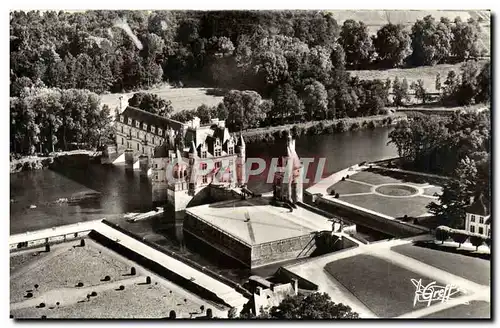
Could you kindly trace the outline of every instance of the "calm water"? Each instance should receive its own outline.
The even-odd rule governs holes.
[[[151,196],[151,182],[140,177],[138,172],[126,173],[123,167],[90,164],[82,167],[74,167],[49,170],[16,173],[10,175],[10,233],[13,234],[67,224],[104,218],[117,219],[124,213],[135,211],[145,211],[153,207]],[[394,146],[387,146],[389,128],[378,128],[374,130],[365,130],[332,135],[304,136],[296,141],[296,149],[299,156],[303,158],[308,157],[317,159],[310,166],[309,177],[315,176],[317,160],[322,157],[326,158],[323,176],[328,175],[345,167],[364,161],[376,160],[397,155]],[[247,157],[261,157],[268,163],[285,145],[260,143],[247,145]],[[272,186],[266,183],[267,174],[265,173],[250,178],[249,189],[259,192],[271,191]],[[59,198],[67,198],[69,202],[57,203]],[[29,209],[30,205],[36,205],[35,209]]]

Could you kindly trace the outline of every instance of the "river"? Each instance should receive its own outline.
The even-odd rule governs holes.
[[[10,175],[10,233],[13,234],[79,222],[105,218],[114,220],[120,218],[125,213],[133,211],[146,211],[153,206],[151,199],[151,184],[149,180],[140,177],[138,172],[126,173],[123,167],[89,164],[79,167],[67,167],[54,170],[46,170],[15,173]],[[296,141],[296,151],[301,158],[314,158],[315,162],[310,165],[309,176],[314,177],[319,157],[326,159],[323,176],[360,162],[377,160],[398,155],[395,146],[387,145],[390,128],[382,127],[371,130],[367,129],[331,135],[303,136]],[[256,143],[247,145],[247,157],[260,157],[268,163],[285,146],[281,144]],[[258,192],[270,191],[272,186],[266,182],[266,173],[250,178],[249,189]],[[56,202],[60,199],[67,199],[69,202]],[[37,208],[29,208],[33,204]]]

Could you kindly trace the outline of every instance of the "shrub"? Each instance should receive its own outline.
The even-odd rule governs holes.
[[[362,123],[362,127],[366,127],[368,124],[368,123],[365,119]]]
[[[442,245],[443,244],[445,243],[443,242],[449,238],[449,229],[448,227],[440,226],[436,229],[436,239],[442,241]]]
[[[353,122],[350,128],[352,131],[358,130],[359,128],[360,127],[358,122]]]
[[[103,280],[104,281],[110,281],[111,279],[112,278],[108,275],[106,275]]]
[[[313,125],[308,128],[308,134],[311,135],[315,135],[319,134],[318,126],[317,125]]]
[[[33,295],[31,292],[29,292],[26,294],[26,298],[30,298],[34,296]]]
[[[169,319],[176,319],[176,312],[173,310],[171,310],[169,314]]]
[[[46,244],[48,245],[45,245],[45,250],[46,252],[50,252],[50,245]]]
[[[328,128],[327,126],[325,130],[327,134],[334,134],[335,132],[335,128],[333,124],[329,125]]]
[[[339,196],[339,193],[336,193],[335,195],[335,199],[336,197],[338,200]]]
[[[46,319],[47,318],[46,315],[42,315],[41,318],[42,319]]]
[[[325,128],[326,128],[324,123],[321,120],[317,126],[317,132],[318,134],[322,134],[325,133]]]
[[[489,247],[491,247],[491,238],[486,238],[485,241],[486,245]]]
[[[83,239],[81,239],[80,244],[81,247],[84,247],[85,245],[85,240]]]
[[[137,268],[133,267],[131,269],[131,275],[136,275],[136,269]]]
[[[345,181],[345,177],[342,177],[341,181]]]
[[[85,285],[81,282],[77,283],[76,287],[82,287]]]
[[[206,310],[206,317],[208,318],[212,318],[213,316],[212,309],[210,308]]]
[[[330,192],[330,195],[334,196],[335,195],[335,191],[333,188]]]
[[[476,251],[477,251],[479,246],[481,246],[484,242],[484,238],[482,236],[476,235],[471,235],[470,237],[470,241],[472,245],[476,247]]]
[[[146,278],[146,284],[151,284],[151,278],[152,277],[148,276]]]
[[[458,246],[460,249],[461,244],[463,244],[469,237],[469,236],[464,230],[464,232],[457,230],[455,230],[450,234],[452,239],[460,245]]]
[[[346,175],[346,179],[350,178],[349,177],[349,175]]]
[[[336,128],[337,132],[343,132],[347,131],[347,123],[344,121],[340,121],[336,124]]]
[[[39,285],[37,284],[35,284],[34,287],[36,289],[38,289]]]
[[[125,288],[125,286],[124,285],[120,285],[118,289],[120,290],[124,290]]]
[[[370,121],[367,126],[369,129],[374,129],[376,126],[374,122],[375,121]]]
[[[228,318],[231,319],[236,318],[237,316],[237,309],[235,307],[231,307],[228,312]]]
[[[204,305],[201,305],[200,308],[201,311],[203,312],[205,309]]]
[[[393,118],[392,117],[388,117],[387,120],[387,124],[390,125],[392,124],[393,120]]]
[[[91,292],[90,296],[91,295],[93,297],[97,296],[97,294],[95,291]]]
[[[39,308],[44,308],[46,306],[45,303],[40,303],[39,306]]]
[[[300,128],[296,125],[294,125],[291,130],[292,135],[297,138],[298,136],[299,138],[302,132]]]

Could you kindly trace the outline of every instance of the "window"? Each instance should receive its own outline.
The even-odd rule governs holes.
[[[135,123],[136,128],[139,128],[140,126],[140,122],[137,120],[135,121],[136,125]]]
[[[470,226],[470,231],[473,233],[475,233],[475,227],[474,226]]]
[[[488,237],[491,237],[491,231],[489,227],[488,230]]]
[[[219,157],[221,156],[221,149],[219,148],[217,149],[215,149],[214,152],[214,156]]]
[[[475,222],[475,215],[471,215],[471,222]]]
[[[122,136],[121,140],[121,144],[124,145],[124,139]]]
[[[124,128],[122,124],[121,126],[121,132],[123,133],[124,132]]]
[[[158,168],[158,164],[156,162],[154,165],[155,168]]]
[[[479,222],[480,224],[484,224],[484,217],[479,217]]]
[[[140,147],[138,142],[137,144],[137,150],[140,150],[139,146]]]
[[[206,158],[207,156],[207,151],[205,150],[201,152],[201,158]]]
[[[207,183],[207,175],[203,175],[205,176],[202,176],[202,183]]]
[[[155,133],[155,127],[153,126],[151,126],[151,132],[154,133]]]
[[[161,128],[158,128],[158,135],[161,136],[162,136],[162,132],[163,132]]]
[[[143,123],[143,129],[147,131],[147,124],[145,123]]]
[[[481,234],[483,234],[484,230],[483,231],[483,227],[479,227],[478,229],[478,233]]]
[[[222,162],[218,161],[216,162],[215,163],[215,168],[220,168],[221,167],[221,163]]]
[[[122,115],[120,115],[120,122],[123,123],[124,123],[124,116]]]
[[[233,155],[234,153],[234,148],[235,147],[232,146],[228,147],[228,153],[229,155]]]
[[[128,124],[131,125],[132,125],[132,118],[128,118]]]
[[[206,170],[207,168],[207,163],[203,162],[202,164],[201,162],[201,168],[202,170]]]
[[[155,175],[155,179],[158,180],[158,175]]]

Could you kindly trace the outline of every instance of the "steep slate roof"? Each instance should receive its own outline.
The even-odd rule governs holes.
[[[483,194],[480,195],[480,196],[476,198],[472,204],[467,208],[467,212],[470,213],[482,216],[486,216],[490,215],[489,209],[485,203],[487,203],[484,198]]]
[[[178,121],[174,120],[151,113],[132,106],[128,106],[121,114],[125,117],[125,122],[128,117],[137,120],[141,123],[141,130],[142,128],[142,123],[148,124],[148,129],[150,125],[161,128],[166,131],[168,128],[175,130],[179,130],[183,128],[185,124]]]

